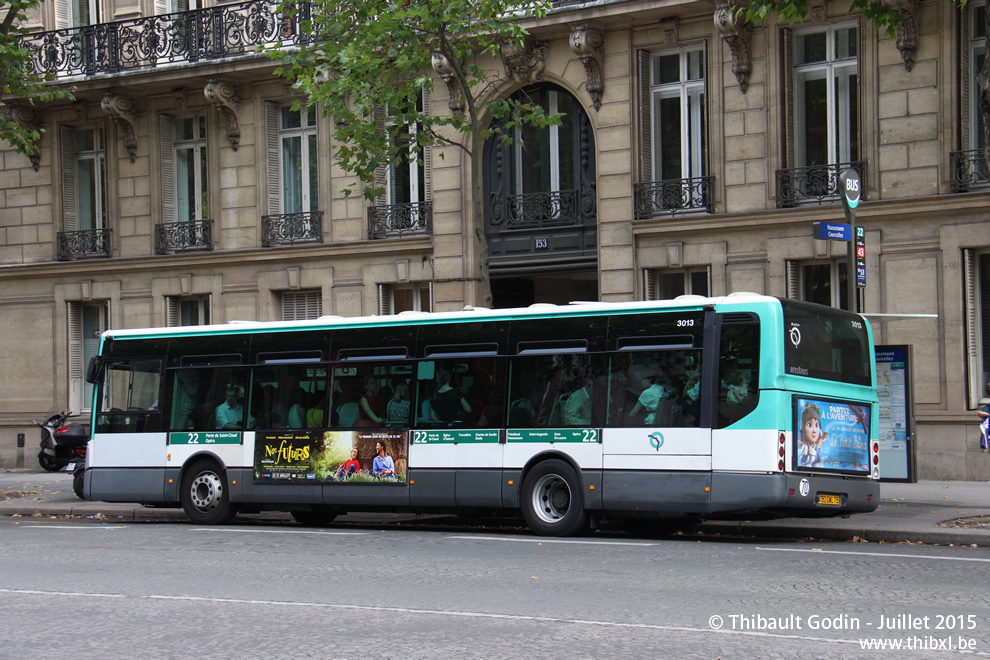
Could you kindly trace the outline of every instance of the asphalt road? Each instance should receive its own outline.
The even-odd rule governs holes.
[[[308,530],[286,522],[243,521],[222,528],[171,522],[102,522],[96,519],[0,518],[0,608],[4,658],[271,658],[275,657],[364,658],[618,658],[641,657],[688,658],[955,658],[960,644],[977,657],[990,655],[990,605],[983,578],[990,565],[990,548],[683,537],[655,540],[609,537],[546,540],[522,531],[423,530],[368,526]],[[869,650],[864,644],[901,643],[902,651]]]

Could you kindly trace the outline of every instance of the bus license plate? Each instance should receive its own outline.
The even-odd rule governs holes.
[[[833,506],[841,506],[841,496],[836,494],[818,493],[818,504],[822,505]]]

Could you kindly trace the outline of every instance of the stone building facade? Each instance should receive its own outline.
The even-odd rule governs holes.
[[[836,183],[840,171],[854,167],[862,177],[864,199],[856,216],[866,235],[866,277],[857,297],[881,344],[912,344],[918,476],[923,479],[989,479],[990,463],[979,451],[975,411],[990,373],[990,189],[974,80],[985,50],[984,4],[902,0],[906,20],[891,39],[843,2],[811,1],[809,19],[797,25],[745,25],[708,1],[566,1],[531,26],[527,49],[483,64],[504,73],[494,94],[525,94],[568,117],[562,126],[528,138],[526,147],[485,146],[486,224],[496,306],[592,299],[613,301],[750,291],[846,306],[846,247],[840,242],[814,239],[812,223],[845,221]],[[9,117],[44,130],[37,159],[0,149],[0,465],[34,464],[36,432],[30,420],[65,407],[84,412],[89,405],[83,371],[100,329],[388,313],[409,309],[444,311],[480,304],[478,248],[471,229],[467,160],[456,150],[427,152],[423,164],[382,173],[388,193],[374,203],[342,192],[357,182],[333,162],[334,120],[290,109],[295,96],[254,46],[287,35],[287,24],[269,3],[213,4],[200,8],[166,3],[71,0],[45,4],[31,20],[38,33],[30,43],[37,67],[75,89],[76,102],[26,108],[7,98]],[[429,107],[445,112],[449,92],[438,76]],[[226,43],[205,29],[219,21],[242,38]],[[258,15],[268,31],[246,30]]]

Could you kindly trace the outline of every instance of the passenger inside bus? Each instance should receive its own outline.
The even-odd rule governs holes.
[[[244,409],[241,403],[239,387],[235,385],[231,385],[226,388],[226,396],[225,401],[216,407],[215,413],[216,428],[220,430],[238,430],[242,428],[244,416]]]
[[[471,411],[471,407],[467,400],[462,393],[451,385],[451,372],[442,367],[437,367],[435,379],[436,386],[431,402],[431,421],[440,422],[448,425],[463,421]]]

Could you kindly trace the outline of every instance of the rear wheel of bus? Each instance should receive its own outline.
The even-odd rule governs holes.
[[[589,514],[584,508],[579,476],[572,466],[563,460],[551,459],[537,464],[525,478],[522,490],[522,514],[527,524],[538,534],[548,536],[567,536],[579,534],[588,528]]]
[[[188,518],[196,524],[223,524],[230,521],[236,513],[236,508],[230,504],[225,472],[214,460],[202,459],[193,464],[186,472],[182,482],[181,493],[181,504]]]

